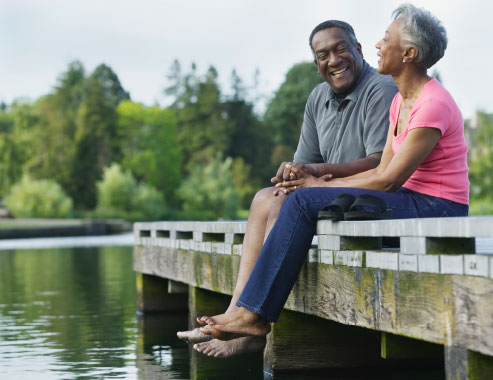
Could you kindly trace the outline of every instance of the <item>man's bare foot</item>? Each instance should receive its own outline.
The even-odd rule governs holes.
[[[217,339],[224,340],[229,340],[247,336],[265,336],[270,330],[270,323],[258,315],[244,308],[238,308],[240,309],[228,313],[222,314],[212,317],[202,317],[198,318],[198,321],[203,324],[208,324],[200,329],[201,332],[206,335],[210,335]]]
[[[265,336],[260,337],[256,336],[249,336],[247,337],[243,337],[227,341],[222,341],[217,339],[213,339],[207,342],[205,342],[194,344],[193,348],[197,351],[202,353],[210,357],[221,358],[225,358],[247,353],[262,351],[264,349],[266,342]]]
[[[195,329],[187,331],[181,331],[177,332],[177,334],[178,338],[188,343],[192,343],[193,344],[210,341],[212,338],[213,340],[212,336],[201,333],[199,328],[195,328]]]

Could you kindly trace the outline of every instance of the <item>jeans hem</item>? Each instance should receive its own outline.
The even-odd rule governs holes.
[[[236,306],[238,306],[248,310],[260,316],[264,319],[270,322],[274,322],[278,319],[267,314],[260,308],[254,307],[238,300],[236,304]]]

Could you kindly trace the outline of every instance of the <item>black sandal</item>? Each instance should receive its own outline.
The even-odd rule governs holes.
[[[350,206],[348,211],[344,213],[344,220],[350,221],[351,220],[373,220],[390,219],[392,216],[392,209],[387,208],[386,203],[380,198],[376,196],[368,194],[362,194],[357,197],[353,204]]]
[[[343,220],[346,211],[348,210],[355,200],[354,196],[350,194],[341,194],[328,205],[321,209],[318,214],[318,220],[329,220],[336,221]]]

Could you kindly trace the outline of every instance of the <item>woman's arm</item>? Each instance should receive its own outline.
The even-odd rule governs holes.
[[[395,191],[400,188],[429,154],[437,143],[441,136],[440,130],[433,128],[421,127],[410,130],[399,150],[394,156],[392,149],[393,127],[391,124],[386,143],[380,164],[377,168],[366,171],[349,177],[334,179],[330,181],[314,178],[310,181],[305,181],[306,184],[302,186],[295,181],[285,182],[284,185],[291,189],[302,187],[350,187],[361,188],[380,191]]]
[[[326,182],[331,178],[331,183],[339,182],[342,179],[332,179],[333,175],[311,176],[301,176],[302,173],[298,174],[298,169],[295,165],[289,168],[289,170],[296,174],[300,179],[289,181],[285,181],[276,185],[280,189],[278,190],[287,194],[293,191],[297,188],[310,187],[320,187],[331,186],[333,185]],[[350,176],[344,177],[344,180],[353,179],[369,178],[382,171],[388,164],[392,158],[393,154],[392,147],[393,132],[395,128],[391,123],[388,130],[386,142],[379,163],[376,167]]]
[[[441,131],[435,128],[419,127],[409,131],[397,154],[393,155],[386,163],[382,157],[382,166],[377,167],[376,171],[373,175],[363,178],[343,178],[328,182],[327,185],[333,187],[354,187],[382,191],[395,191],[401,187],[430,153],[441,137]]]
[[[370,178],[378,174],[383,172],[387,167],[392,159],[393,155],[392,144],[393,138],[393,134],[395,127],[390,123],[388,130],[386,141],[380,162],[376,168],[372,169],[350,176],[342,178],[332,180],[331,182],[342,180],[348,180],[359,179]],[[328,185],[334,187],[336,186],[330,185]]]

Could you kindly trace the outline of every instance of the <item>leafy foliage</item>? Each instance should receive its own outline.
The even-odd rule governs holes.
[[[271,151],[275,153],[272,157],[272,164],[277,165],[282,161],[292,160],[299,139],[306,101],[310,93],[318,84],[322,82],[322,78],[317,73],[316,68],[313,62],[304,62],[295,65],[289,70],[284,81],[274,95],[265,113],[264,121],[273,137],[276,147]]]
[[[0,111],[0,195],[5,195],[13,184],[18,181],[19,181],[22,175],[22,168],[26,158],[21,139],[15,127],[15,122],[13,113],[8,113],[4,111]]]
[[[191,73],[183,76],[179,65],[177,62],[174,67],[174,72],[168,77],[174,84],[166,90],[167,94],[175,97],[172,107],[177,119],[178,127],[178,138],[184,154],[186,172],[190,172],[194,166],[205,162],[217,152],[224,152],[228,146],[230,133],[232,126],[224,111],[220,98],[221,94],[217,81],[218,75],[216,69],[211,66],[202,78],[197,76],[193,64]]]
[[[4,201],[5,204],[15,217],[21,217],[25,218],[34,217],[44,217],[57,218],[68,217],[72,215],[72,201],[65,193],[59,184],[51,180],[34,180],[26,175],[17,183],[13,185]]]
[[[10,105],[0,104],[0,196],[5,195],[25,173],[32,179],[49,179],[59,184],[72,199],[78,212],[87,213],[96,208],[95,215],[155,219],[164,215],[181,217],[180,208],[189,217],[200,219],[231,218],[236,216],[238,207],[247,208],[256,190],[268,181],[282,158],[292,155],[301,124],[305,99],[314,86],[313,69],[294,68],[269,106],[265,123],[254,110],[255,101],[251,96],[252,87],[245,86],[234,69],[231,76],[231,91],[226,94],[220,89],[218,71],[211,65],[202,75],[193,63],[186,73],[178,61],[174,62],[169,75],[170,85],[165,92],[172,100],[171,107],[147,106],[131,102],[130,97],[111,68],[102,64],[88,74],[80,61],[73,61],[58,78],[52,92],[32,102],[18,101]]]
[[[145,184],[138,184],[130,171],[123,171],[119,164],[115,163],[104,169],[103,179],[97,183],[97,189],[98,199],[95,214],[100,217],[115,217],[133,220],[154,220],[163,216],[165,212],[165,204],[162,195],[152,186]]]
[[[476,113],[475,129],[468,129],[472,135],[470,145],[469,168],[470,166],[469,176],[471,183],[470,189],[472,202],[479,205],[475,208],[479,213],[491,212],[493,201],[493,179],[491,175],[493,172],[493,151],[491,147],[493,146],[493,114],[488,114],[480,111]]]
[[[58,82],[53,93],[39,98],[31,107],[32,113],[37,119],[28,122],[31,126],[29,133],[30,139],[27,145],[31,149],[25,170],[33,177],[38,178],[49,178],[55,180],[67,191],[74,196],[71,186],[73,182],[71,165],[74,159],[75,149],[74,141],[76,130],[76,120],[79,109],[86,95],[85,87],[86,83],[85,71],[79,60],[70,64],[67,71],[58,77]],[[28,128],[22,128],[26,133]]]
[[[230,158],[223,159],[222,154],[219,153],[205,165],[194,167],[189,177],[180,186],[178,195],[183,201],[183,217],[187,219],[212,220],[220,218],[235,219],[237,214],[241,194],[235,187],[233,183],[233,176],[232,172],[233,160]]]
[[[155,187],[164,193],[167,201],[173,202],[176,190],[181,181],[181,168],[183,158],[179,142],[178,144],[176,122],[174,116],[170,111],[156,106],[147,107],[139,103],[134,103],[128,100],[120,103],[118,107],[118,133],[119,149],[122,155],[121,162],[123,168],[130,170],[139,181],[143,181]]]
[[[118,102],[129,97],[122,88],[118,79],[111,69],[104,65],[99,65],[87,80],[86,95],[84,101],[79,108],[75,138],[75,152],[72,167],[72,194],[77,204],[85,208],[93,208],[96,203],[96,193],[95,182],[102,177],[103,168],[109,165],[119,154],[116,136],[117,126],[117,114],[116,109]]]

